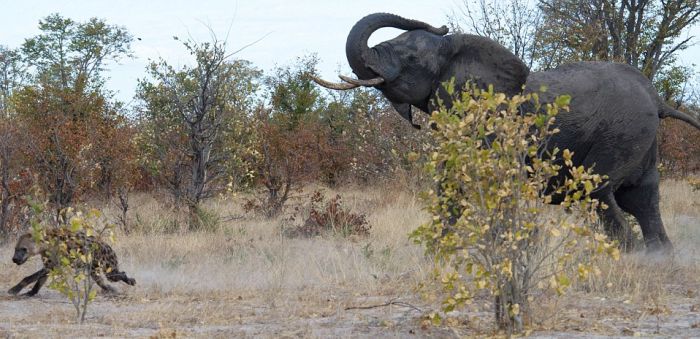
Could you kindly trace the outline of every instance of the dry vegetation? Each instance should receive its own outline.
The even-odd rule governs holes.
[[[15,48],[0,47],[0,69],[4,70],[0,96],[0,240],[0,333],[0,337],[94,336],[221,337],[473,336],[494,334],[492,312],[476,304],[448,315],[442,325],[432,326],[426,315],[440,309],[441,298],[433,281],[433,262],[407,235],[430,218],[414,192],[427,178],[408,154],[425,154],[429,134],[414,131],[376,90],[324,93],[310,80],[319,60],[310,55],[270,72],[261,72],[253,62],[234,58],[212,32],[212,42],[180,40],[197,65],[178,67],[166,59],[153,60],[138,83],[134,107],[116,102],[106,83],[106,62],[130,56],[134,37],[123,27],[95,18],[80,23],[55,13],[41,20],[38,34]],[[531,334],[543,336],[648,335],[700,337],[700,189],[693,191],[686,181],[663,182],[662,214],[676,250],[671,258],[632,253],[603,264],[600,275],[574,285],[564,297],[536,296],[538,309]],[[41,265],[38,259],[19,267],[11,263],[14,237],[25,229],[30,196],[41,191],[55,210],[88,202],[91,208],[108,198],[121,202],[102,206],[113,223],[122,226],[115,246],[122,268],[137,280],[136,287],[117,285],[123,293],[116,297],[100,294],[90,307],[85,325],[75,325],[72,305],[60,293],[45,287],[36,298],[15,297],[2,293]],[[493,2],[512,8],[498,19],[520,23],[545,34],[525,46],[533,62],[551,66],[574,60],[622,60],[618,53],[627,50],[639,53],[651,48],[681,47],[690,40],[673,41],[699,18],[700,4],[674,8],[685,1],[647,1],[635,8],[591,11],[573,1],[539,1],[564,10],[528,10],[522,0]],[[681,176],[698,169],[698,134],[669,123],[658,140],[665,175]],[[683,103],[690,74],[664,74],[680,67],[671,54],[662,66],[657,53],[641,53],[626,62],[646,68],[642,71],[663,86],[662,97],[680,106],[698,107],[697,93]],[[609,12],[645,20],[641,25],[606,25],[590,31],[591,23]],[[315,183],[344,188],[325,190],[325,200],[309,206]],[[520,43],[519,31],[508,32],[505,40]],[[239,196],[222,199],[217,196],[234,192]],[[623,47],[615,36],[628,36]],[[581,36],[572,46],[567,36]],[[484,14],[499,16],[499,7]],[[660,39],[633,38],[650,34]],[[635,31],[612,31],[635,26]],[[365,186],[350,189],[348,182]],[[256,189],[259,194],[239,195]],[[487,298],[474,301],[482,306]]]
[[[259,219],[243,212],[240,199],[212,201],[207,206],[223,219],[217,229],[206,232],[164,232],[172,215],[149,195],[133,196],[134,216],[140,229],[130,235],[120,235],[116,248],[123,268],[137,279],[136,287],[118,286],[124,293],[118,297],[98,296],[83,326],[74,325],[73,311],[65,298],[46,288],[35,298],[0,296],[0,337],[61,335],[110,336],[249,336],[418,336],[450,336],[492,334],[490,313],[467,309],[451,314],[442,327],[429,327],[424,315],[439,308],[439,298],[424,287],[431,284],[432,263],[418,246],[408,241],[407,234],[427,218],[419,200],[406,190],[377,189],[341,189],[345,204],[353,211],[366,214],[372,228],[369,237],[343,237],[287,238],[281,232],[284,216],[273,220]],[[700,192],[692,192],[686,181],[665,181],[662,186],[663,216],[675,245],[675,256],[669,259],[652,257],[639,253],[625,255],[619,262],[609,262],[603,267],[601,276],[575,288],[561,299],[542,299],[533,335],[623,335],[700,336]],[[10,261],[13,243],[6,243],[0,250],[2,276],[0,284],[8,288],[38,267],[40,262],[17,267]],[[386,303],[390,305],[364,309],[345,309],[350,307],[377,306]],[[336,194],[326,189],[326,195]]]

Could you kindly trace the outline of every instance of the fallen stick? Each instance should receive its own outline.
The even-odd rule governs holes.
[[[396,299],[392,299],[387,302],[383,304],[374,305],[362,306],[353,306],[347,307],[343,310],[364,309],[370,309],[389,306],[392,305],[401,306],[410,308],[419,312],[423,311],[419,308],[409,303],[399,301],[395,298]]]

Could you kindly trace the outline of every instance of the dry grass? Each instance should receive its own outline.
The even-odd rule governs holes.
[[[426,312],[440,307],[438,300],[422,297],[417,286],[430,283],[432,263],[424,257],[422,249],[407,239],[407,234],[427,218],[415,196],[387,189],[345,189],[341,193],[344,202],[352,211],[366,214],[372,227],[370,237],[320,237],[309,239],[289,239],[281,234],[282,219],[266,220],[243,214],[240,199],[210,201],[206,208],[224,220],[208,232],[182,232],[170,212],[150,196],[140,195],[132,197],[132,216],[140,232],[119,236],[116,248],[122,269],[137,279],[137,287],[118,286],[125,294],[118,298],[98,297],[88,315],[87,326],[73,325],[72,311],[61,296],[46,288],[34,299],[0,297],[0,337],[14,335],[41,337],[46,335],[127,336],[172,335],[219,337],[244,336],[420,336],[439,336],[468,335],[488,329],[488,316],[483,313],[459,313],[449,320],[450,327],[424,328],[421,313],[401,304],[365,310],[344,310],[349,306],[382,304],[394,298],[407,302]],[[558,300],[545,298],[539,303],[543,308],[535,329],[544,335],[597,333],[619,335],[634,333],[693,336],[700,335],[700,329],[692,329],[693,319],[700,319],[700,246],[700,192],[693,192],[685,182],[668,181],[663,184],[662,210],[665,224],[677,250],[673,258],[656,258],[642,254],[626,254],[621,261],[603,264],[601,277],[580,285],[569,295]],[[0,249],[1,284],[7,289],[39,266],[38,259],[18,268],[10,262],[11,245],[6,245]],[[327,190],[327,197],[336,194]]]
[[[617,263],[608,262],[601,280],[613,285],[604,289],[599,286],[595,287],[597,291],[602,293],[606,292],[615,295],[625,294],[632,298],[642,299],[647,298],[660,298],[677,293],[673,285],[682,286],[697,285],[700,281],[700,192],[693,192],[690,186],[684,181],[667,181],[662,185],[661,210],[666,229],[674,245],[674,254],[670,257],[658,257],[647,255],[643,253],[635,253],[625,256]]]
[[[558,300],[544,301],[540,326],[544,333],[559,334],[563,332],[596,333],[610,335],[654,335],[692,337],[700,336],[699,320],[700,316],[700,221],[700,192],[693,191],[686,181],[671,180],[661,183],[661,211],[665,226],[675,250],[671,256],[650,255],[640,252],[624,254],[618,262],[608,259],[600,264],[601,274],[577,285],[570,294]]]
[[[372,292],[384,287],[380,281],[383,276],[399,276],[410,277],[413,283],[423,279],[423,268],[427,265],[420,249],[409,242],[406,235],[425,216],[412,197],[400,193],[393,205],[387,204],[379,192],[345,191],[344,196],[350,209],[367,213],[369,222],[373,225],[371,237],[363,238],[357,237],[350,239],[323,237],[308,239],[290,239],[281,235],[282,217],[272,220],[250,217],[225,223],[215,232],[163,234],[159,233],[122,237],[119,248],[125,267],[134,267],[135,274],[155,291],[185,293],[196,291],[248,290],[266,294],[292,289],[350,286],[355,289]],[[210,211],[218,215],[243,215],[238,201],[216,202],[209,205]],[[155,224],[161,222],[149,215],[149,220]],[[403,210],[396,209],[397,205],[407,208]]]

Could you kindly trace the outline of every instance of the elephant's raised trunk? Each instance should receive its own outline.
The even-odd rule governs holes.
[[[377,77],[377,74],[367,67],[368,62],[371,63],[378,57],[373,50],[368,47],[368,39],[376,30],[386,27],[391,27],[406,30],[411,30],[422,29],[438,35],[446,35],[449,29],[445,26],[437,28],[420,21],[407,19],[393,14],[385,13],[377,13],[366,16],[355,24],[349,33],[346,44],[346,55],[349,63],[352,69],[359,79],[372,79]]]
[[[406,30],[411,30],[422,29],[435,34],[444,35],[448,33],[448,28],[444,26],[436,28],[426,23],[420,21],[408,19],[396,15],[385,13],[377,13],[366,16],[356,23],[350,31],[346,44],[346,55],[352,69],[359,79],[354,79],[340,75],[340,77],[345,83],[337,83],[331,82],[312,76],[312,78],[315,82],[324,87],[337,90],[346,90],[362,86],[369,87],[377,86],[385,82],[384,78],[367,66],[371,64],[377,65],[377,56],[375,51],[368,46],[368,40],[372,33],[381,28],[386,27],[391,27]]]

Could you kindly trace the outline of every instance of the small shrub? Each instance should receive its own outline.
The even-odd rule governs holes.
[[[341,196],[337,195],[333,198],[327,201],[320,191],[316,191],[311,195],[308,214],[302,225],[290,228],[285,230],[286,235],[292,237],[310,237],[328,234],[346,237],[354,235],[361,236],[368,236],[371,228],[364,214],[357,214],[352,212],[343,206]],[[293,222],[296,216],[293,216],[288,220]]]
[[[431,221],[418,228],[411,236],[436,259],[436,276],[447,295],[442,311],[449,312],[472,301],[479,291],[487,291],[492,297],[497,325],[509,334],[522,332],[531,320],[533,291],[539,289],[545,292],[564,293],[575,278],[584,278],[599,271],[592,262],[598,254],[620,255],[617,247],[592,228],[597,220],[596,210],[603,207],[591,195],[604,180],[589,169],[573,166],[571,151],[546,148],[549,138],[558,131],[553,124],[559,110],[567,110],[569,97],[557,97],[554,103],[540,106],[537,93],[509,98],[503,94],[471,88],[454,101],[452,108],[442,108],[431,116],[437,128],[431,133],[435,139],[426,168],[437,188],[426,193],[427,210],[432,216]],[[545,205],[558,200],[570,212],[566,215],[547,215]],[[533,104],[535,113],[520,113],[525,104]],[[560,170],[569,174],[563,180],[557,180]],[[447,91],[454,96],[454,88],[448,84]]]
[[[60,211],[58,221],[58,229],[67,236],[67,241],[82,246],[70,246],[65,242],[61,242],[55,237],[47,237],[45,232],[52,222],[45,214],[47,203],[33,201],[31,205],[34,215],[31,221],[33,238],[39,245],[47,248],[50,261],[57,264],[49,271],[50,282],[48,287],[57,291],[68,298],[76,311],[76,318],[79,323],[83,323],[90,303],[94,300],[96,293],[93,280],[90,278],[94,269],[103,269],[95,266],[93,253],[98,249],[94,242],[89,244],[74,237],[79,234],[100,239],[109,239],[114,242],[113,226],[105,225],[98,230],[96,226],[101,215],[101,211],[93,210],[86,213],[68,208]]]
[[[256,113],[256,128],[260,141],[255,152],[249,161],[254,165],[255,180],[261,189],[256,199],[253,203],[257,211],[270,218],[280,215],[293,192],[300,191],[304,184],[320,176],[322,159],[333,158],[334,150],[329,144],[325,129],[316,123],[311,122],[297,121],[293,123],[287,120],[290,117],[263,110]]]

